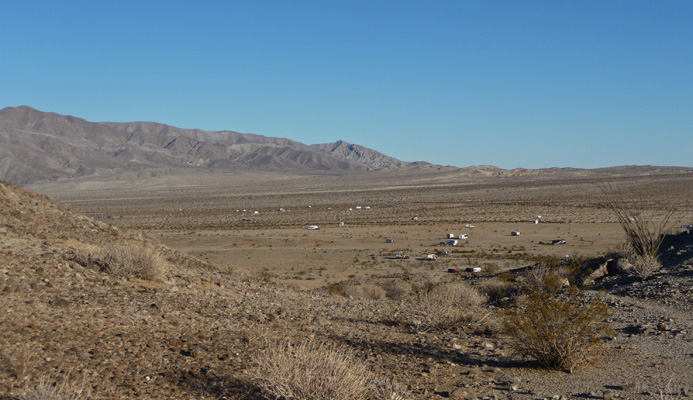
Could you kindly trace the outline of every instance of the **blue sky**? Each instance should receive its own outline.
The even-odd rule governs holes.
[[[342,140],[366,146],[400,159],[459,166],[490,164],[505,168],[581,167],[592,168],[625,165],[693,166],[693,1],[404,1],[39,1],[0,1],[0,107],[26,105],[42,110],[77,116],[92,121],[153,121],[185,128],[234,131],[289,138],[308,144]]]

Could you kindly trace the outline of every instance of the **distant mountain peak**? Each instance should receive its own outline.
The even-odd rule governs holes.
[[[325,153],[346,161],[356,162],[364,166],[368,170],[394,169],[406,167],[412,165],[412,163],[402,161],[379,152],[359,145],[349,143],[341,140],[331,143],[319,144],[315,144],[311,146]]]

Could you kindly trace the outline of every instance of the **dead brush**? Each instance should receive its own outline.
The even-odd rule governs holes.
[[[85,378],[70,381],[70,374],[69,370],[62,379],[58,377],[58,373],[55,371],[47,375],[41,377],[35,385],[27,385],[15,399],[20,400],[77,400],[89,397]]]
[[[537,289],[545,291],[549,293],[558,293],[564,286],[569,286],[568,273],[565,267],[555,267],[553,268],[544,263],[539,263],[531,268],[527,273],[525,283],[530,290]]]
[[[648,254],[640,256],[634,256],[629,259],[629,263],[631,264],[633,274],[634,274],[643,281],[649,279],[653,275],[661,270],[662,264],[656,255],[651,255]]]
[[[511,300],[519,291],[518,285],[507,279],[500,279],[497,277],[488,280],[479,286],[479,290],[488,300],[489,303],[500,304]]]
[[[385,292],[386,297],[392,300],[398,301],[404,298],[412,293],[412,289],[411,285],[407,283],[400,279],[392,279],[385,282],[381,285],[382,288]]]
[[[401,324],[408,326],[415,331],[445,330],[458,328],[463,324],[475,322],[482,319],[481,305],[486,301],[486,297],[478,292],[475,288],[463,282],[456,282],[446,284],[426,285],[413,292],[410,296],[400,301],[394,314],[395,320]]]
[[[143,279],[152,280],[160,280],[167,269],[167,263],[158,250],[148,246],[144,246],[133,244],[129,244],[119,245],[113,244],[93,249],[85,255],[83,254],[78,258],[78,262],[87,267],[96,268],[103,272],[118,276],[132,276]]]
[[[255,360],[255,366],[249,371],[252,379],[264,393],[276,399],[316,400],[329,399],[360,400],[367,398],[369,393],[370,373],[366,365],[353,357],[349,352],[336,346],[312,340],[295,344],[289,341],[283,341],[269,344]]]
[[[661,270],[662,265],[657,255],[638,255],[630,244],[621,242],[611,253],[616,257],[627,260],[626,271],[630,273],[643,281],[648,279]]]
[[[608,306],[600,300],[588,300],[575,289],[558,295],[539,290],[535,290],[520,298],[516,305],[506,310],[504,314],[504,332],[511,337],[511,347],[520,355],[534,359],[545,368],[573,372],[574,368],[586,361],[594,347],[599,344],[601,337],[611,331],[605,321],[609,314]]]

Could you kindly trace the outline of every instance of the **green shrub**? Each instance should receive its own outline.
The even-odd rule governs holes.
[[[535,360],[546,368],[571,372],[580,364],[586,361],[590,352],[599,342],[601,337],[610,331],[604,320],[609,316],[608,306],[599,300],[589,301],[579,294],[576,289],[561,295],[554,295],[538,290],[534,290],[524,297],[513,307],[505,312],[504,330],[511,337],[511,345],[517,353]]]

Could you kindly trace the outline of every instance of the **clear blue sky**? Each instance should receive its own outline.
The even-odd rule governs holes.
[[[423,160],[438,164],[460,166],[490,164],[505,168],[581,167],[590,168],[623,165],[693,166],[693,1],[553,1],[371,1],[53,1],[0,1],[0,107],[24,105],[94,121],[153,121],[185,128],[227,130],[290,138],[307,144],[332,142],[340,139],[366,146],[406,161]]]

